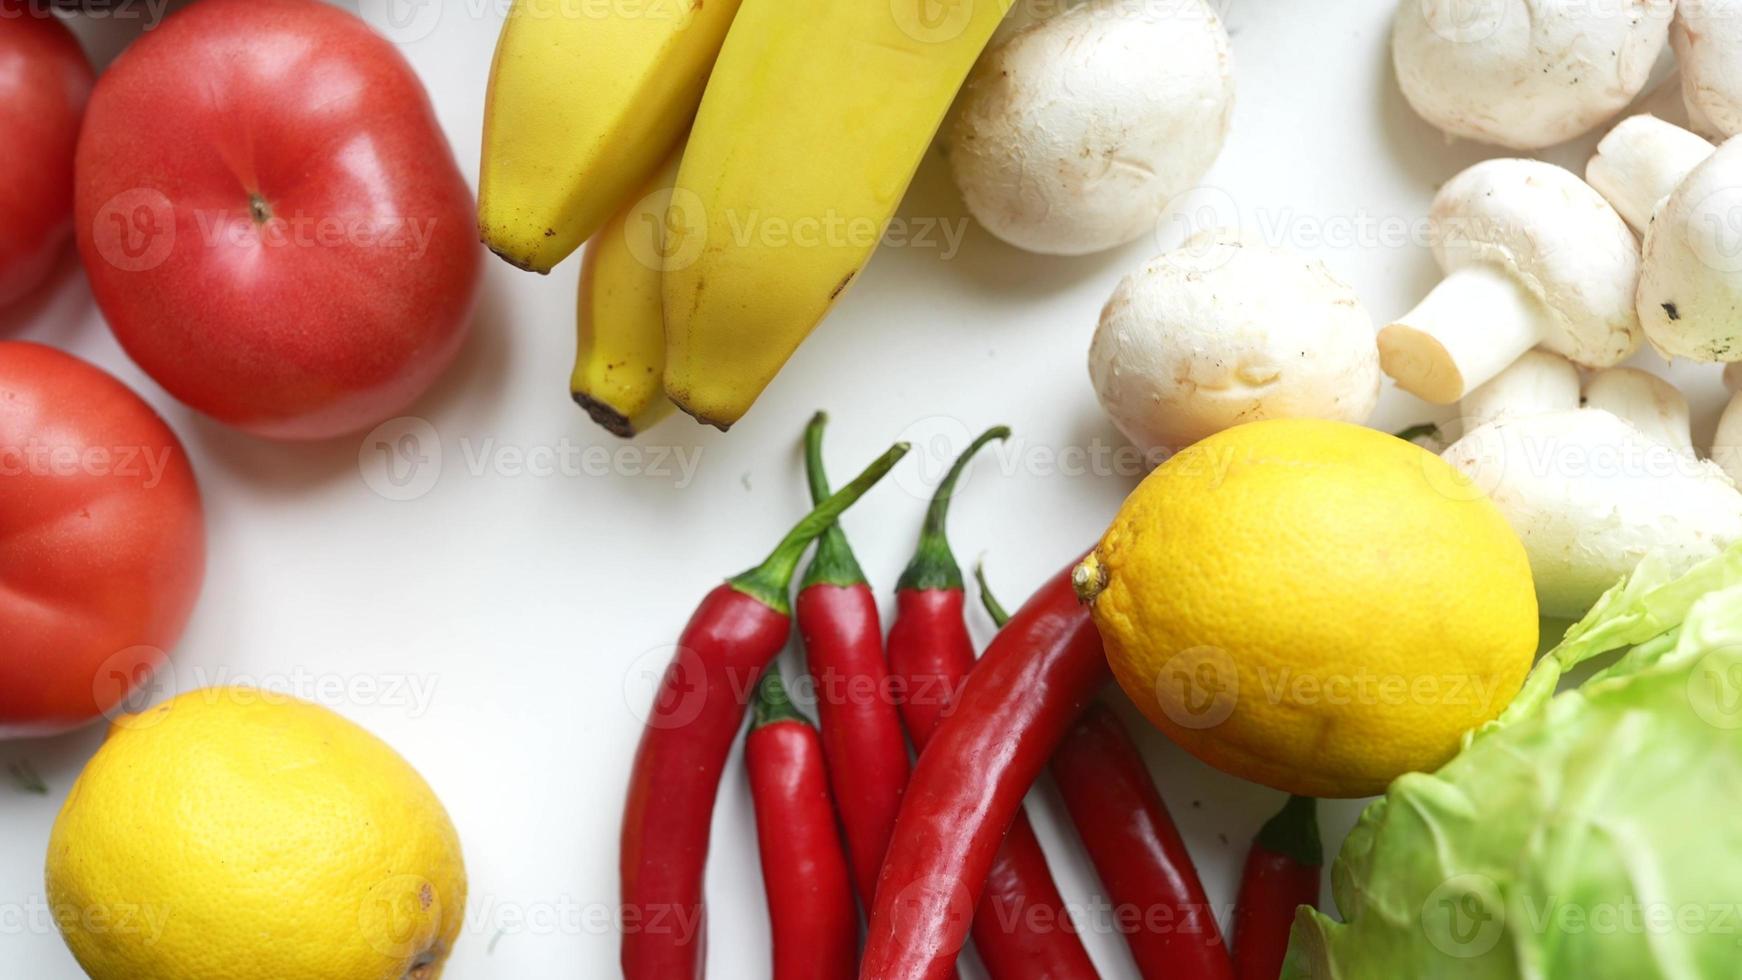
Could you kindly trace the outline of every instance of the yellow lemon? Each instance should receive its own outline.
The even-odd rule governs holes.
[[[407,762],[370,733],[321,706],[248,688],[213,688],[188,693],[117,723],[74,785],[53,829],[47,861],[47,890],[56,921],[75,958],[94,980],[432,980],[439,975],[464,918],[466,882],[458,837],[434,792]]]
[[[1537,647],[1538,613],[1526,552],[1493,504],[1437,456],[1393,436],[1346,423],[1304,419],[1255,422],[1211,436],[1158,467],[1131,495],[1101,542],[1075,573],[1079,590],[1090,601],[1115,677],[1140,709],[1175,741],[1211,766],[1289,792],[1326,798],[1375,794],[1402,772],[1432,769],[1453,755],[1463,732],[1494,717],[1519,690]]]

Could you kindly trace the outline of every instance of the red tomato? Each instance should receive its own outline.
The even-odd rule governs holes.
[[[92,98],[77,156],[76,224],[81,252],[98,302],[123,347],[149,374],[180,400],[224,422],[263,436],[292,439],[324,438],[362,429],[396,414],[426,389],[452,359],[464,339],[482,273],[471,196],[421,84],[399,52],[355,16],[316,0],[199,0],[139,39],[101,77]]]
[[[0,341],[0,736],[47,734],[81,725],[114,708],[157,667],[183,631],[204,577],[204,529],[200,494],[182,444],[151,408],[121,382],[84,361],[39,344]]]
[[[80,119],[92,87],[93,72],[75,37],[55,18],[27,0],[0,0],[0,144],[6,148],[0,152],[0,307],[12,304],[44,280],[71,234],[73,207],[73,158],[79,135]]]

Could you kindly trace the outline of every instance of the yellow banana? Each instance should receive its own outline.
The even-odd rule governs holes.
[[[584,252],[577,306],[578,350],[570,387],[574,399],[597,423],[616,435],[630,438],[661,420],[673,409],[661,384],[666,352],[662,316],[661,284],[665,243],[664,225],[682,149],[681,143],[623,209],[611,217]]]
[[[708,83],[677,180],[673,207],[689,213],[684,234],[703,237],[678,249],[697,258],[668,268],[664,282],[667,336],[666,390],[679,407],[722,430],[738,420],[869,259],[952,100],[1011,2],[1002,0],[744,0]]]
[[[513,265],[545,274],[589,239],[682,136],[700,100],[708,74],[739,4],[732,0],[515,0],[499,37],[487,95],[479,199],[479,224],[484,243]]]

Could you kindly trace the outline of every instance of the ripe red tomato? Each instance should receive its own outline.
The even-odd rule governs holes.
[[[471,197],[421,84],[398,51],[352,14],[316,0],[198,0],[140,38],[102,75],[93,94],[76,160],[78,241],[97,301],[122,345],[146,371],[176,397],[212,417],[262,436],[293,439],[323,438],[364,429],[400,411],[427,388],[452,359],[464,339],[482,273]]]
[[[184,628],[204,577],[204,532],[201,499],[188,459],[177,437],[146,403],[115,378],[83,361],[40,344],[0,341],[0,736],[48,734],[83,724],[114,708],[159,665]]]
[[[25,0],[0,0],[0,146],[0,278],[0,308],[17,301],[43,281],[72,233],[73,196],[72,170],[81,117],[92,88],[93,72],[75,37],[57,19]]]

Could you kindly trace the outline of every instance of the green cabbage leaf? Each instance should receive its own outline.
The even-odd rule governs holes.
[[[1651,558],[1601,599],[1535,667],[1517,698],[1498,719],[1466,735],[1461,753],[1436,772],[1404,775],[1364,812],[1332,866],[1332,891],[1343,922],[1303,907],[1295,923],[1284,977],[1347,980],[1666,978],[1742,978],[1742,545],[1676,578]],[[1576,686],[1562,684],[1570,670],[1604,664]]]

